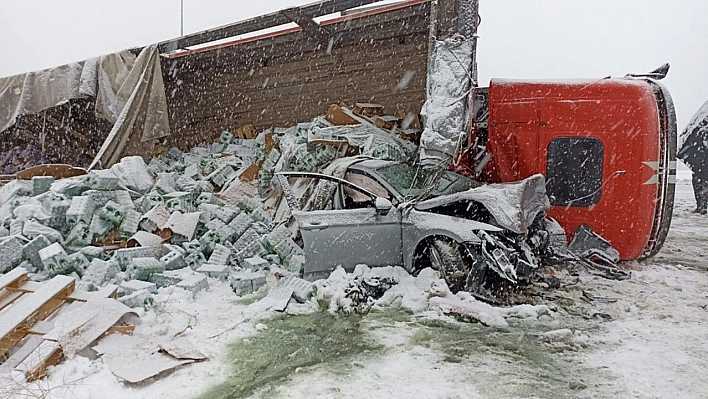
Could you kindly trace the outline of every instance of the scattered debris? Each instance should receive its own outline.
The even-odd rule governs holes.
[[[440,180],[449,190],[408,186],[409,191],[386,195],[377,187],[347,174],[362,171],[369,165],[405,165],[413,177],[417,169],[408,163],[416,153],[415,136],[420,133],[420,123],[405,112],[388,116],[379,104],[357,103],[353,108],[335,104],[324,117],[290,128],[256,132],[251,124],[220,135],[218,142],[200,145],[187,152],[167,148],[147,164],[139,157],[126,157],[107,170],[95,170],[67,178],[38,176],[0,186],[0,273],[0,311],[0,354],[9,354],[4,364],[23,371],[28,379],[41,378],[48,364],[56,364],[61,357],[79,354],[91,345],[116,376],[129,383],[139,383],[206,357],[184,337],[171,336],[157,342],[141,336],[104,335],[113,331],[131,335],[133,328],[126,320],[157,306],[153,298],[163,289],[182,289],[195,301],[206,291],[227,281],[235,295],[263,295],[233,327],[210,337],[216,338],[247,321],[258,320],[273,312],[310,312],[326,300],[330,312],[366,314],[376,308],[395,304],[416,313],[479,322],[487,326],[504,327],[508,318],[536,318],[553,313],[541,304],[499,309],[477,299],[495,300],[499,292],[532,280],[542,261],[569,259],[612,276],[622,276],[613,266],[617,259],[607,243],[589,231],[578,236],[587,238],[567,246],[545,214],[547,204],[542,177],[536,176],[515,184],[485,186],[450,173]],[[400,246],[386,262],[407,267],[367,267],[380,265],[360,254],[380,254],[376,246],[391,240],[364,241],[361,237],[329,246],[320,266],[312,254],[302,219],[293,204],[352,210],[360,227],[366,219],[392,217],[400,212],[421,232],[448,232],[470,246],[433,241],[417,250]],[[273,182],[282,182],[282,171],[297,179],[294,192]],[[347,269],[335,269],[329,249],[337,247]],[[317,175],[338,183],[311,187],[304,180]],[[344,251],[355,249],[360,240],[368,249],[344,256]],[[42,339],[26,338],[24,333],[34,328]],[[306,281],[316,277],[312,270],[321,271],[326,280]],[[326,223],[333,225],[348,218],[337,216]],[[33,352],[40,361],[23,362]],[[469,264],[471,251],[482,255]],[[421,234],[414,241],[426,242]],[[75,286],[90,292],[74,291]]]

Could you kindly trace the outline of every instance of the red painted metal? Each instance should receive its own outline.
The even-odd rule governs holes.
[[[492,80],[489,91],[489,122],[487,150],[492,153],[492,159],[484,170],[484,179],[490,182],[507,182],[520,180],[536,173],[546,174],[548,145],[553,139],[561,137],[592,137],[600,140],[604,147],[603,173],[600,201],[591,207],[553,206],[548,215],[554,218],[565,228],[569,240],[579,225],[588,224],[618,250],[622,260],[638,259],[646,252],[659,208],[658,164],[662,151],[659,137],[661,129],[656,97],[649,84],[641,80],[619,79],[604,79],[596,81],[547,81],[543,82]]]

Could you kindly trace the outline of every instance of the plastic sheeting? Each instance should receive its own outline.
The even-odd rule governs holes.
[[[526,234],[537,215],[550,209],[550,203],[546,194],[545,179],[543,175],[537,174],[526,179],[512,183],[491,184],[482,186],[462,192],[438,197],[418,203],[415,207],[420,210],[427,210],[460,202],[475,201],[482,204],[492,215],[499,226],[518,234]]]
[[[424,130],[421,136],[419,157],[422,165],[436,165],[447,166],[455,156],[459,140],[464,134],[469,121],[468,108],[468,97],[471,87],[471,71],[473,60],[473,43],[471,39],[467,39],[459,34],[443,41],[436,41],[429,65],[427,95],[427,99],[421,111],[424,121]]]
[[[157,45],[152,45],[143,49],[128,72],[124,64],[110,65],[102,65],[101,71],[106,73],[112,79],[111,91],[101,92],[101,96],[115,97],[115,108],[103,110],[111,117],[115,117],[116,121],[110,133],[89,168],[101,167],[107,168],[119,161],[122,156],[129,155],[139,155],[148,156],[152,149],[153,140],[169,135],[169,124],[166,98],[160,63],[160,57]],[[125,78],[119,79],[126,73]]]
[[[134,129],[138,135],[134,143],[143,143],[169,135],[169,123],[167,113],[167,104],[157,46],[153,45],[143,49],[138,57],[127,50],[79,62],[40,71],[31,72],[0,79],[0,127],[0,132],[12,127],[20,115],[37,113],[77,98],[96,97],[96,115],[115,124],[107,141],[92,165],[110,166],[124,155],[124,149],[132,155],[139,154],[138,145],[125,147]]]
[[[368,156],[375,159],[381,159],[401,161],[406,161],[410,159],[415,150],[410,142],[398,139],[395,136],[382,131],[374,126],[363,124],[358,125],[340,126],[322,126],[314,125],[309,129],[308,136],[309,141],[320,139],[346,139],[349,145],[359,148],[361,155]]]
[[[82,62],[68,64],[50,69],[22,74],[4,78],[0,78],[0,118],[0,132],[4,131],[14,125],[18,117],[23,114],[37,113],[49,108],[65,103],[71,99],[84,97],[95,93],[96,81],[96,73],[90,69],[95,68],[95,63]]]

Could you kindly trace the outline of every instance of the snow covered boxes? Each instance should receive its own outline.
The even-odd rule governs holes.
[[[44,268],[44,270],[58,274],[68,274],[69,262],[70,264],[69,258],[63,247],[58,243],[54,243],[38,251],[39,257]]]
[[[43,267],[42,262],[38,253],[42,249],[47,247],[52,244],[47,238],[42,235],[39,235],[32,240],[23,247],[23,252],[25,256],[32,264],[35,268],[40,269]]]
[[[238,272],[233,272],[230,277],[230,284],[233,290],[236,294],[241,296],[251,294],[266,284],[266,277],[264,272],[240,271]]]
[[[165,270],[164,264],[159,260],[155,258],[149,257],[141,257],[132,259],[133,278],[137,280],[145,281],[149,281],[154,274],[161,273]]]
[[[76,196],[72,198],[70,207],[66,212],[66,221],[69,227],[72,227],[81,221],[88,225],[91,221],[92,215],[95,208],[95,205],[89,196]]]
[[[162,257],[160,260],[164,265],[166,270],[175,270],[183,268],[187,266],[184,257],[182,253],[175,250],[172,250]]]
[[[210,288],[206,276],[199,274],[195,275],[192,275],[185,278],[176,286],[185,290],[190,291],[195,294],[199,291],[204,290]]]

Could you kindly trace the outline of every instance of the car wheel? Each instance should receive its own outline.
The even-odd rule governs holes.
[[[443,278],[447,283],[451,291],[454,293],[465,289],[470,271],[470,263],[465,258],[464,249],[460,244],[440,239],[434,239],[427,248],[428,259],[432,268],[440,272]]]

